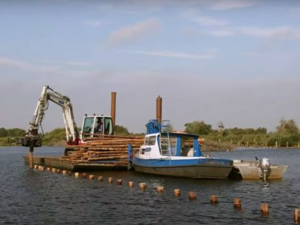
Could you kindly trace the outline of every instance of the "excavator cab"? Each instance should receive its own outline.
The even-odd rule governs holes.
[[[113,134],[113,122],[111,117],[110,116],[100,115],[95,114],[90,116],[86,115],[84,116],[81,132],[82,140],[87,137],[96,137],[100,135],[109,135]]]

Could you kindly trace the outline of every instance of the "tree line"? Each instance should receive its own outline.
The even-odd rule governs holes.
[[[289,147],[294,146],[299,146],[300,138],[299,128],[294,120],[287,120],[283,118],[279,122],[279,124],[274,132],[268,132],[266,128],[261,127],[257,128],[225,128],[222,122],[218,129],[213,129],[211,124],[208,124],[203,121],[196,121],[185,124],[185,132],[196,134],[205,139],[206,143],[216,142],[229,143],[238,146],[252,146],[256,147],[265,146]],[[0,145],[8,145],[13,143],[13,139],[16,138],[23,137],[26,133],[26,131],[18,128],[6,129],[2,127],[0,130]],[[54,145],[65,140],[65,128],[58,128],[42,135],[43,141],[43,145]],[[127,135],[131,134],[125,126],[115,125],[115,135]],[[168,130],[171,131],[173,130],[172,124]]]
[[[262,127],[256,128],[229,128],[225,129],[223,125],[220,129],[212,129],[212,125],[207,124],[203,121],[195,121],[191,123],[185,123],[185,132],[198,134],[200,136],[210,141],[227,142],[235,144],[241,146],[253,146],[257,147],[262,146],[270,146],[285,147],[298,146],[300,141],[300,137],[299,128],[294,120],[290,119],[289,121],[283,118],[279,122],[279,124],[274,132],[267,132],[267,129]]]
[[[0,146],[2,145],[4,146],[15,145],[16,141],[14,140],[17,138],[21,138],[25,136],[26,132],[25,130],[18,128],[6,129],[2,127],[1,129],[0,127]],[[66,138],[65,128],[57,128],[53,130],[52,131],[41,134],[43,145],[48,146],[59,145],[63,145]],[[127,128],[116,124],[115,129],[115,134],[122,135],[126,135],[130,134],[130,133]],[[78,128],[78,131],[80,131],[80,128]]]

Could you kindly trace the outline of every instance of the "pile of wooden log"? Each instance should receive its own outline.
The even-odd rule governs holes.
[[[103,136],[89,138],[85,138],[86,143],[85,145],[67,146],[68,149],[72,149],[72,151],[66,156],[61,157],[61,160],[65,160],[73,162],[94,162],[101,161],[101,163],[116,164],[127,164],[128,160],[128,145],[131,145],[132,149],[139,149],[142,144],[143,144],[144,140],[144,136],[105,136],[101,135]]]

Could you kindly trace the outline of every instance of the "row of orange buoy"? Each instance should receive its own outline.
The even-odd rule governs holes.
[[[62,173],[63,175],[67,175],[71,176],[72,172],[71,171],[56,169],[58,168],[51,168],[49,167],[45,168],[44,166],[34,165],[34,169],[36,169],[42,171],[46,170],[55,173]],[[90,180],[94,180],[95,176],[92,174],[83,173],[75,172],[74,174],[75,178],[87,178]],[[269,204],[265,203],[262,203],[260,209],[262,215],[268,215],[269,213]],[[241,209],[242,207],[241,199],[239,198],[234,198],[233,201],[233,207],[237,209]],[[296,222],[300,222],[300,209],[295,209],[294,220]],[[217,204],[218,202],[218,196],[216,195],[211,195],[210,198],[210,203],[213,204]],[[188,197],[191,201],[196,199],[196,192],[192,191],[188,192]],[[147,189],[147,184],[143,182],[140,182],[139,185],[140,189],[144,191],[145,190]],[[157,186],[156,189],[157,193],[164,193],[164,186]],[[175,197],[180,197],[181,193],[180,189],[174,189],[174,193]],[[134,181],[128,181],[128,186],[131,188],[135,187],[134,186]],[[117,179],[116,182],[117,185],[121,185],[123,184],[123,180],[121,179]],[[108,177],[107,179],[108,183],[113,183],[113,177]],[[99,181],[103,181],[103,176],[97,176],[97,180]]]

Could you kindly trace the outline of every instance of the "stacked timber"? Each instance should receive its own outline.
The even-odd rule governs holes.
[[[98,137],[93,137],[85,138],[86,144],[84,145],[78,145],[74,146],[68,145],[67,148],[73,150],[66,156],[61,157],[61,160],[66,160],[72,162],[79,162],[83,163],[94,162],[100,162],[103,164],[126,165],[128,162],[128,145],[132,145],[131,146],[133,150],[139,149],[142,144],[144,140],[144,136],[116,136],[118,135],[110,136],[106,135],[102,135]]]

